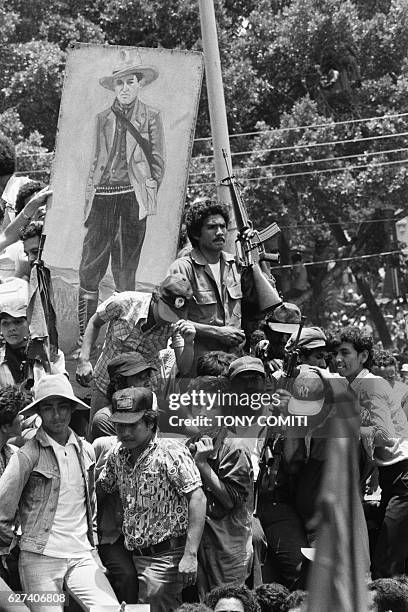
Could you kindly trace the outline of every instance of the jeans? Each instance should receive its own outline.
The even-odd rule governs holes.
[[[93,606],[118,606],[118,601],[107,578],[90,553],[86,553],[80,558],[57,558],[29,552],[21,551],[19,562],[19,571],[24,592],[34,594],[44,592],[62,594],[64,582],[67,589],[68,594],[73,596],[81,605],[86,610]],[[64,612],[63,604],[50,604],[30,602],[28,606],[32,612]]]
[[[139,581],[139,604],[150,604],[151,608],[151,612],[172,612],[181,605],[183,584],[181,579],[178,574],[178,567],[184,552],[184,546],[173,551],[156,555],[155,557],[143,557],[134,555],[133,560],[137,573]]]
[[[132,559],[132,553],[125,548],[123,537],[112,544],[102,544],[98,546],[98,551],[102,562],[109,573],[109,579],[120,602],[124,601],[128,604],[136,604],[138,600],[138,577]]]

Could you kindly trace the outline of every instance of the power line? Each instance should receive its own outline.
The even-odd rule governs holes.
[[[245,151],[231,153],[231,156],[239,156],[257,153],[272,152],[294,150],[332,145],[362,142],[379,139],[392,138],[400,136],[407,136],[408,132],[397,133],[389,134],[352,139],[330,141],[318,143],[304,144],[300,144],[292,146],[267,148],[263,149],[256,149]],[[198,156],[192,157],[192,160],[199,160],[210,159],[214,157],[214,155],[200,155]]]
[[[308,164],[349,159],[357,157],[372,156],[376,155],[389,154],[408,150],[408,148],[399,148],[395,149],[362,153],[360,153],[351,155],[310,160],[305,160],[289,162],[278,164],[271,164],[254,166],[236,167],[235,169],[235,173],[239,171],[246,171],[258,169],[277,168],[302,164]],[[214,174],[216,170],[206,170],[208,171],[194,172],[190,172],[188,176],[194,176],[210,174]]]
[[[342,125],[366,122],[382,119],[390,119],[408,116],[408,113],[399,113],[401,114],[387,115],[358,119],[348,120],[322,124],[313,124],[301,126],[281,128],[274,128],[266,130],[254,131],[250,132],[233,134],[229,135],[229,139],[234,138],[271,133],[294,131],[304,129],[332,127]],[[194,139],[194,142],[211,141],[213,137],[209,136],[210,137],[202,137]]]
[[[401,249],[392,251],[377,253],[373,254],[356,256],[343,258],[322,260],[321,261],[300,263],[294,264],[288,264],[275,266],[271,267],[271,273],[278,269],[288,269],[301,266],[310,266],[341,262],[341,263],[353,261],[358,260],[388,256],[396,254],[402,254],[403,252]]]
[[[313,175],[330,172],[348,171],[354,169],[360,169],[368,167],[374,168],[381,166],[386,166],[408,162],[408,158],[386,162],[380,162],[373,164],[351,165],[346,167],[336,168],[332,168],[316,170],[295,173],[257,177],[240,177],[242,181],[248,181],[246,182],[257,181],[261,182],[267,180],[272,180],[285,178],[298,176]],[[217,186],[216,180],[211,182],[188,183],[188,187],[199,186]]]

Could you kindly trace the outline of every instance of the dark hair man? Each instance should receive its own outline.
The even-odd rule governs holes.
[[[227,375],[229,366],[232,361],[238,357],[231,353],[226,353],[223,351],[210,351],[203,354],[197,359],[197,376],[223,376]]]
[[[115,425],[119,442],[112,450],[97,483],[98,494],[102,500],[104,493],[119,492],[124,509],[123,532],[127,549],[133,551],[133,559],[139,579],[139,603],[150,603],[153,612],[168,612],[181,604],[182,587],[195,584],[197,573],[197,552],[204,525],[206,504],[199,473],[186,447],[175,440],[160,438],[156,435],[157,415],[152,391],[145,388],[132,388],[116,392],[113,397],[113,413],[110,418]]]
[[[368,609],[373,612],[408,612],[408,588],[405,584],[395,579],[387,578],[373,580],[368,586],[369,594],[372,594],[372,602],[373,606]]]
[[[255,596],[245,585],[228,585],[219,587],[208,593],[205,599],[205,603],[216,612],[259,612],[259,607]]]
[[[68,380],[64,375],[43,375],[36,388],[35,400],[22,411],[23,417],[38,413],[43,421],[35,436],[12,456],[0,480],[0,550],[6,551],[13,539],[13,525],[17,509],[21,520],[20,559],[19,566],[23,590],[28,593],[50,592],[61,596],[64,581],[85,607],[109,605],[117,605],[117,600],[107,579],[98,564],[98,557],[95,550],[96,504],[94,481],[95,456],[91,445],[76,436],[69,426],[73,410],[87,410],[88,406],[76,397]],[[33,612],[43,612],[50,609],[63,611],[65,605],[54,601],[50,607],[36,599],[28,604]]]
[[[373,337],[364,335],[358,327],[347,327],[340,330],[334,341],[335,360],[338,373],[346,378],[359,403],[362,429],[365,441],[365,448],[378,467],[381,492],[381,502],[380,507],[382,522],[372,560],[372,575],[377,578],[393,576],[404,571],[405,561],[408,555],[408,423],[401,407],[394,400],[388,383],[370,372],[373,358]]]
[[[256,597],[261,610],[261,612],[287,612],[286,600],[290,593],[288,589],[279,583],[266,583],[259,586],[255,589]]]
[[[319,327],[303,327],[298,344],[299,355],[298,356],[298,362],[304,364],[321,368],[327,368],[327,362],[328,352],[326,348],[327,340],[325,333]],[[290,338],[286,346],[286,351],[290,352],[296,340],[297,334],[295,333]]]
[[[21,186],[17,194],[15,204],[15,210],[16,216],[22,211],[33,196],[43,190],[45,191],[46,186],[44,183],[37,181],[30,181]],[[46,211],[37,211],[36,215],[40,214],[40,215],[44,216],[42,213]]]
[[[242,295],[240,275],[236,265],[234,256],[224,251],[229,218],[228,210],[225,205],[208,200],[193,203],[187,212],[185,219],[188,235],[194,247],[191,252],[175,261],[170,267],[170,273],[183,273],[191,283],[195,300],[189,307],[189,319],[194,323],[196,334],[194,365],[190,374],[195,375],[197,358],[207,351],[221,350],[227,352],[237,352],[245,343],[245,336],[241,326],[241,301]]]
[[[38,258],[40,242],[41,237],[43,229],[43,221],[32,221],[21,233],[20,238],[23,243],[24,247],[24,251],[28,259],[30,267],[32,267],[34,263]]]
[[[145,236],[147,215],[156,215],[157,203],[157,192],[162,181],[165,169],[164,150],[164,137],[160,112],[145,104],[139,99],[140,91],[159,77],[157,69],[151,66],[142,65],[140,58],[126,57],[126,51],[121,50],[119,63],[110,75],[99,79],[100,86],[116,94],[110,107],[97,115],[94,157],[87,182],[84,218],[86,233],[83,245],[79,274],[80,284],[78,306],[80,336],[84,334],[88,321],[97,309],[99,285],[106,272],[110,258],[113,277],[117,292],[132,291],[135,287],[135,277]]]

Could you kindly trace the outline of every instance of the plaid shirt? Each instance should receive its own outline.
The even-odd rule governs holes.
[[[201,486],[200,474],[187,448],[178,441],[155,436],[133,466],[130,460],[130,452],[119,443],[113,448],[108,456],[105,466],[97,482],[107,494],[119,490],[124,511],[123,528],[126,548],[130,550],[151,546],[169,538],[186,535],[188,527],[188,501],[185,495]]]
[[[117,294],[109,298],[98,307],[97,312],[103,321],[109,323],[101,354],[96,364],[94,372],[94,382],[96,386],[102,393],[106,393],[109,382],[107,366],[111,359],[125,352],[135,351],[142,355],[146,360],[156,366],[158,371],[152,371],[151,377],[153,390],[156,390],[159,383],[160,370],[159,351],[167,347],[168,340],[172,335],[172,325],[155,325],[146,331],[142,331],[142,325],[146,322],[152,294],[130,291]]]

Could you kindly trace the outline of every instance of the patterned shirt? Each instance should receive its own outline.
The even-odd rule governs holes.
[[[160,370],[159,351],[166,348],[168,339],[172,336],[172,325],[155,325],[146,331],[141,330],[146,321],[152,295],[148,293],[129,291],[117,294],[109,298],[98,307],[97,312],[102,320],[109,323],[101,354],[96,364],[94,372],[94,381],[96,386],[102,393],[106,393],[109,381],[107,366],[111,359],[122,353],[133,351],[140,353],[146,360],[156,366],[158,371],[152,371],[151,377],[153,390],[156,390],[159,383],[159,374]]]
[[[151,546],[169,538],[186,535],[188,527],[188,501],[185,495],[201,486],[200,474],[187,448],[176,440],[154,437],[133,467],[130,458],[130,452],[119,443],[113,447],[98,481],[102,488],[108,493],[119,491],[124,511],[123,526],[126,547],[130,550]]]

